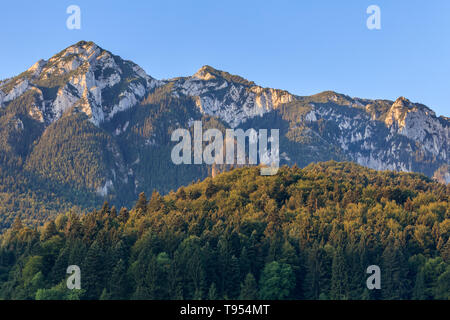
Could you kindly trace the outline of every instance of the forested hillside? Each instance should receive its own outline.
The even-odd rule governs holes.
[[[0,262],[0,298],[5,299],[307,299],[450,299],[450,235],[449,186],[437,183],[420,174],[379,172],[350,163],[327,162],[310,165],[304,169],[284,167],[274,176],[260,176],[258,167],[235,169],[180,189],[163,197],[154,191],[149,200],[142,193],[133,209],[109,207],[107,203],[99,210],[83,215],[74,212],[60,215],[40,228],[29,228],[18,219],[1,237]],[[377,264],[381,269],[381,290],[367,290],[366,285],[366,267]],[[66,289],[66,270],[69,265],[78,265],[81,269],[81,290]]]
[[[175,165],[171,158],[171,152],[177,143],[170,139],[176,129],[191,129],[194,121],[203,121],[203,129],[279,129],[279,163],[283,165],[304,167],[311,163],[327,161],[351,161],[373,169],[422,173],[443,183],[450,183],[448,160],[450,156],[450,118],[436,115],[429,107],[402,97],[394,100],[356,98],[332,91],[328,91],[308,96],[299,96],[285,90],[262,87],[237,75],[205,66],[190,76],[158,80],[149,75],[135,63],[123,59],[91,42],[81,41],[44,60],[40,60],[21,74],[0,82],[0,232],[11,226],[16,216],[28,225],[39,225],[75,207],[77,212],[88,212],[101,206],[104,201],[121,206],[131,207],[141,191],[150,194],[156,188],[162,195],[208,176],[212,167],[207,165]]]

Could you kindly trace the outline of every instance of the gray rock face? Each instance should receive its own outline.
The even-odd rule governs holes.
[[[195,97],[197,106],[202,113],[220,118],[232,127],[238,126],[249,119],[271,112],[276,112],[283,105],[293,101],[307,99],[321,101],[309,104],[310,110],[301,120],[309,124],[325,121],[333,123],[337,128],[331,137],[320,137],[332,145],[338,146],[348,158],[362,165],[379,170],[412,171],[421,172],[431,176],[441,166],[449,163],[449,146],[450,120],[445,117],[437,117],[432,110],[421,104],[416,104],[401,96],[395,102],[352,98],[332,92],[323,93],[319,99],[314,97],[299,97],[281,90],[260,87],[239,77],[230,75],[206,66],[191,77],[172,80],[174,96],[186,95]],[[311,131],[319,136],[320,132]]]
[[[79,42],[49,59],[39,61],[21,75],[0,83],[0,108],[6,108],[11,102],[31,93],[35,102],[28,106],[28,116],[48,126],[70,112],[84,112],[95,126],[106,123],[122,112],[135,107],[151,92],[160,86],[169,86],[173,97],[193,97],[199,111],[203,114],[219,118],[233,128],[242,125],[250,119],[256,119],[270,113],[281,113],[282,106],[294,102],[309,101],[306,112],[297,122],[288,124],[293,128],[302,126],[325,142],[338,148],[350,159],[362,165],[379,170],[415,171],[424,173],[431,177],[439,167],[441,182],[449,182],[449,118],[436,116],[434,112],[426,106],[411,102],[403,97],[394,101],[353,98],[332,92],[328,92],[309,97],[300,97],[283,90],[261,87],[240,77],[205,66],[192,76],[167,80],[157,80],[146,74],[138,65],[114,55],[91,42]],[[314,128],[324,123],[333,128],[326,136]],[[124,121],[113,134],[117,136],[128,128],[129,123]],[[108,182],[98,193],[106,193],[112,182]],[[280,149],[285,159],[291,159],[290,153]]]
[[[196,97],[196,103],[201,112],[208,115],[216,116],[228,123],[231,127],[235,127],[249,119],[273,111],[282,104],[295,100],[295,96],[286,91],[269,88],[263,88],[237,76],[233,76],[227,73],[216,70],[208,66],[203,66],[197,73],[190,77],[175,80],[173,90],[175,95],[184,95]]]
[[[434,171],[442,165],[449,163],[449,120],[443,117],[437,118],[433,111],[422,105],[412,103],[408,100],[402,97],[394,102],[385,114],[380,115],[379,119],[372,119],[366,108],[353,108],[344,112],[342,108],[330,106],[314,106],[307,117],[312,121],[318,121],[322,119],[336,123],[339,129],[334,138],[334,142],[339,145],[349,156],[352,160],[362,165],[379,170],[413,171],[425,173],[431,177]],[[368,101],[366,106],[374,102]]]
[[[67,111],[75,109],[85,113],[96,126],[114,116],[118,112],[123,111],[136,105],[148,91],[158,85],[158,81],[149,76],[137,65],[129,61],[125,61],[109,52],[102,49],[92,42],[79,42],[54,56],[47,61],[43,60],[39,61],[21,75],[0,86],[0,107],[11,101],[32,89],[39,90],[43,88],[54,93],[45,97],[41,92],[38,96],[38,101],[34,114],[41,114],[45,123],[49,124],[57,120]]]

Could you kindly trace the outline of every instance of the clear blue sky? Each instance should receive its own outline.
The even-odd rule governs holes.
[[[298,95],[308,95],[327,90],[332,90],[357,97],[395,99],[400,96],[428,105],[439,115],[450,116],[450,0],[388,0],[354,0],[266,1],[232,0],[124,1],[82,0],[28,1],[2,1],[0,13],[0,78],[6,78],[22,72],[40,58],[46,59],[79,40],[89,40],[112,52],[137,63],[150,75],[159,79],[193,74],[204,64],[242,76],[263,86],[285,89]],[[81,7],[82,30],[66,29],[66,9],[71,3]],[[366,7],[376,3],[381,9],[381,30],[368,30],[366,26]]]

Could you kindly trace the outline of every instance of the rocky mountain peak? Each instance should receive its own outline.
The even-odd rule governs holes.
[[[409,99],[406,98],[402,96],[398,97],[391,107],[394,109],[412,109],[414,106]]]
[[[42,70],[45,66],[47,63],[47,61],[42,59],[38,61],[32,66],[27,71],[31,73],[33,77],[37,76],[37,75],[41,74]]]
[[[217,70],[207,65],[206,65],[202,67],[191,77],[201,80],[205,80],[205,81],[213,79],[216,79],[218,72]]]
[[[210,66],[205,65],[196,72],[193,76],[184,78],[178,78],[173,80],[173,91],[175,96],[182,95],[195,97],[197,106],[202,113],[217,117],[226,122],[232,127],[235,127],[249,119],[255,116],[260,116],[275,109],[280,105],[294,100],[295,96],[286,91],[282,90],[261,87],[250,81],[240,76],[216,69]]]
[[[49,124],[57,120],[70,110],[77,110],[85,113],[95,125],[99,125],[106,120],[110,119],[118,112],[129,108],[135,105],[144,97],[146,93],[157,85],[158,81],[149,76],[137,65],[130,61],[126,61],[101,48],[93,42],[80,41],[55,55],[48,60],[40,60],[25,72],[0,86],[0,108],[34,88],[41,93],[34,96],[36,100],[30,114],[35,115],[44,122]]]
[[[430,109],[424,105],[412,103],[410,100],[402,96],[395,101],[387,112],[385,119],[385,123],[389,126],[394,126],[400,129],[404,128],[406,126],[407,118],[418,117],[429,117],[427,116],[435,117],[435,113]]]
[[[222,81],[226,81],[231,83],[243,85],[247,86],[251,86],[255,85],[255,83],[244,78],[240,76],[231,74],[225,71],[219,70],[212,67],[208,65],[205,65],[198,70],[191,78],[201,80],[208,81],[213,80]]]
[[[42,80],[51,76],[60,75],[77,70],[80,67],[85,63],[89,65],[95,64],[97,59],[101,57],[104,59],[112,58],[112,55],[108,52],[102,49],[93,42],[80,41],[80,42],[67,48],[50,58],[47,64],[43,68]]]
[[[339,159],[343,155],[348,159],[369,167],[382,170],[421,171],[431,176],[436,169],[447,163],[450,156],[449,145],[450,128],[448,118],[442,117],[437,118],[432,110],[425,106],[402,97],[394,101],[353,98],[333,91],[326,91],[311,96],[299,97],[284,90],[262,87],[242,77],[205,65],[191,76],[161,81],[153,79],[134,63],[123,59],[91,42],[82,41],[65,49],[47,60],[39,60],[26,71],[16,77],[0,82],[0,108],[8,108],[8,117],[12,114],[18,117],[5,119],[5,124],[8,120],[15,133],[28,126],[27,121],[19,122],[26,111],[29,117],[47,126],[72,112],[81,112],[87,115],[89,120],[97,126],[110,120],[122,111],[133,108],[157,87],[165,85],[174,98],[185,96],[192,98],[200,113],[218,118],[232,128],[238,127],[248,120],[262,117],[261,122],[265,127],[272,125],[263,115],[273,113],[287,128],[283,135],[291,143],[299,142],[298,148],[309,147],[309,151],[298,153],[295,148],[287,151],[284,158],[302,162],[305,154],[312,153],[311,161],[327,160],[331,158]],[[114,137],[132,127],[133,123],[119,116],[115,119]],[[440,177],[447,177],[448,166],[443,168]],[[146,137],[144,146],[155,145]],[[21,109],[16,114],[11,108]],[[187,119],[194,115],[188,114]]]

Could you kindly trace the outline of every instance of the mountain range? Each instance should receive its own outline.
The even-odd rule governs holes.
[[[58,212],[75,207],[89,209],[106,200],[117,205],[129,205],[140,192],[150,193],[155,189],[163,194],[209,175],[212,167],[205,165],[174,165],[170,158],[171,150],[175,143],[171,141],[171,133],[177,128],[190,128],[195,120],[202,120],[205,127],[223,130],[229,128],[280,129],[280,164],[305,166],[312,162],[333,160],[354,162],[373,169],[422,173],[443,183],[450,183],[449,146],[450,118],[442,116],[438,117],[429,107],[400,96],[396,101],[355,98],[331,91],[308,96],[299,96],[283,90],[262,87],[239,76],[204,66],[192,76],[161,80],[153,78],[135,63],[125,60],[91,42],[81,41],[69,47],[47,60],[40,60],[20,75],[0,82],[0,228],[10,225],[17,215],[28,222],[42,221]]]

